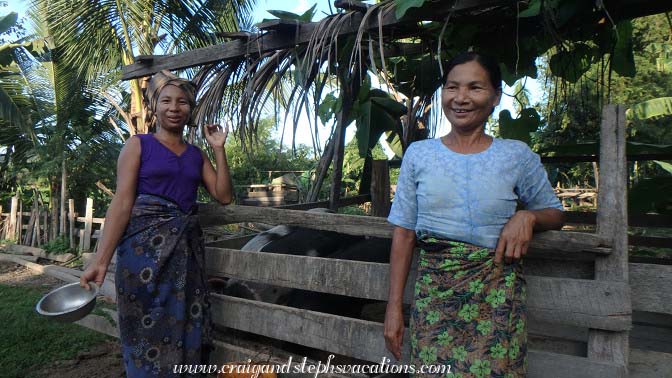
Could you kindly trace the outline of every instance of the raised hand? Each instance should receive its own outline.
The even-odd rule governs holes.
[[[214,148],[221,148],[225,145],[229,130],[228,123],[224,129],[222,129],[221,125],[213,124],[208,124],[203,126],[203,133],[209,145]]]

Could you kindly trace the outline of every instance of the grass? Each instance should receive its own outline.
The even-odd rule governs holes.
[[[89,350],[93,346],[111,338],[105,335],[95,332],[74,324],[61,323],[41,317],[35,312],[34,307],[43,294],[41,290],[3,285],[0,285],[0,318],[3,322],[0,332],[0,363],[3,377],[23,377],[30,376],[31,372],[51,364],[55,361],[75,358],[80,352]]]

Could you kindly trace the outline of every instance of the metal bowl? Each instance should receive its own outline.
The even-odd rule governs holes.
[[[87,290],[81,287],[78,281],[55,289],[44,296],[36,305],[36,311],[40,314],[49,318],[64,322],[73,322],[82,318],[91,312],[95,306],[99,288],[95,283],[89,283],[91,290]]]

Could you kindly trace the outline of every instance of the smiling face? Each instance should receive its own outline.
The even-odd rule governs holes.
[[[499,103],[501,96],[501,89],[495,88],[491,82],[488,71],[476,61],[470,61],[456,66],[449,72],[445,85],[442,90],[442,108],[453,129],[460,131],[470,131],[484,125],[493,110]]]
[[[174,130],[183,128],[189,120],[191,115],[191,107],[186,93],[181,89],[174,85],[166,85],[161,91],[157,102],[156,109],[158,125],[162,128],[169,130]]]

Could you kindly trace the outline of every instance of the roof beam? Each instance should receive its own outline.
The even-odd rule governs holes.
[[[122,72],[122,79],[127,80],[150,75],[161,70],[170,70],[181,69],[228,60],[240,59],[246,56],[277,50],[308,43],[320,23],[295,23],[295,34],[287,33],[286,27],[283,32],[272,31],[252,37],[248,41],[238,40],[222,44],[195,49],[178,54],[168,55],[142,56],[141,60],[133,64],[124,66]],[[458,14],[494,6],[508,5],[512,1],[492,0],[462,0],[456,2],[453,7],[443,7],[432,10],[431,18],[444,17],[451,13]],[[427,18],[426,12],[409,12],[409,17],[405,17],[400,20],[395,17],[394,12],[384,15],[382,22],[383,29],[416,22]],[[357,33],[364,15],[359,12],[351,12],[349,21],[339,32],[339,36]],[[379,28],[378,17],[369,17],[369,30]]]
[[[192,50],[177,54],[169,55],[138,56],[135,63],[122,67],[122,79],[127,80],[147,76],[164,69],[169,70],[183,69],[223,61],[240,59],[246,56],[253,56],[263,53],[308,43],[320,22],[297,23],[280,20],[274,20],[260,25],[266,33],[252,34],[246,39],[240,39],[225,43]],[[387,30],[394,28],[413,27],[416,22],[423,20],[443,20],[450,14],[452,18],[465,16],[480,17],[501,10],[500,15],[515,8],[516,0],[456,0],[452,6],[436,6],[431,9],[423,9],[411,8],[401,20],[396,18],[392,11],[382,17],[382,29]],[[604,6],[614,20],[634,18],[672,10],[672,1],[650,0],[603,0]],[[338,36],[358,33],[363,16],[362,11],[348,12],[350,19],[339,32]],[[375,14],[368,21],[368,30],[375,30],[379,29],[378,18]],[[394,34],[398,37],[403,37],[403,31],[399,30]]]

